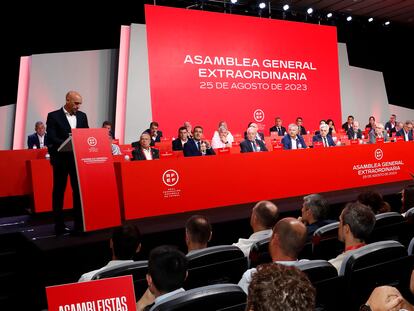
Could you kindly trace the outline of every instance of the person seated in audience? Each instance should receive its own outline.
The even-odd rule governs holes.
[[[232,147],[232,142],[233,144],[234,139],[231,133],[230,133],[225,125],[221,125],[218,130],[217,132],[216,130],[212,139],[212,148],[216,149],[219,148]],[[224,124],[226,123],[224,122],[220,122]]]
[[[153,121],[153,122],[150,123],[150,128],[145,130],[144,133],[148,133],[150,135],[151,139],[151,146],[155,146],[156,141],[157,142],[160,142],[161,137],[163,136],[162,131],[158,130],[159,126],[158,122]]]
[[[370,116],[369,118],[369,122],[365,127],[365,129],[369,129],[370,130],[375,129],[376,125],[376,120],[374,116]]]
[[[391,211],[391,207],[388,203],[384,201],[382,195],[379,193],[375,191],[365,191],[361,193],[360,193],[357,198],[358,202],[359,202],[371,208],[374,213],[375,214],[379,214]]]
[[[384,129],[384,127],[382,123],[377,123],[375,127],[369,133],[369,143],[374,144],[372,143],[376,143],[376,140],[379,138],[383,138],[385,142],[388,141],[388,136]]]
[[[184,122],[184,126],[187,130],[187,137],[190,139],[194,138],[193,137],[193,131],[191,123],[189,121],[185,121],[187,122]]]
[[[292,149],[296,149],[307,148],[307,147],[304,140],[302,136],[298,135],[298,126],[295,124],[290,124],[288,127],[288,135],[286,135],[282,138],[281,142],[283,146],[283,149],[288,150]]]
[[[297,117],[296,120],[296,124],[298,128],[298,134],[300,135],[304,135],[308,134],[308,133],[303,125],[303,118],[301,117]]]
[[[113,137],[111,132],[109,131],[108,133],[110,142],[111,144],[111,149],[112,155],[122,155],[120,148],[118,145],[113,143]]]
[[[323,120],[320,120],[319,127],[324,124],[326,124],[326,122],[323,118]],[[319,129],[314,132],[314,136],[318,135],[319,133],[320,135],[320,130]]]
[[[36,149],[47,148],[48,143],[47,140],[47,135],[44,123],[41,121],[37,121],[35,124],[35,133],[30,135],[28,135],[27,141],[28,149]]]
[[[151,136],[147,133],[142,133],[140,137],[139,143],[138,147],[133,150],[132,153],[132,160],[150,160],[159,159],[159,150],[150,147],[151,140]]]
[[[404,141],[412,141],[413,139],[413,125],[412,121],[408,120],[404,123],[404,124],[402,129],[397,132],[396,135],[397,136],[402,136],[404,139]]]
[[[247,129],[249,128],[254,128],[256,131],[256,139],[260,140],[264,140],[264,134],[260,132],[259,131],[258,125],[256,123],[252,122],[251,121],[248,125]],[[247,139],[247,130],[244,133],[244,139]]]
[[[351,115],[350,114],[347,118],[347,120],[343,125],[342,123],[342,128],[345,132],[346,133],[351,127],[352,129],[353,120],[354,122],[354,117]]]
[[[102,124],[102,128],[104,128],[108,129],[109,132],[112,138],[114,138],[114,132],[112,128],[112,122],[108,121],[104,121]]]
[[[325,198],[319,194],[311,194],[303,197],[303,203],[299,220],[303,222],[306,226],[307,232],[307,239],[309,242],[312,238],[314,232],[319,228],[327,224],[334,222],[334,220],[330,220],[326,219],[328,204]]]
[[[329,128],[329,135],[333,136],[336,135],[336,130],[334,122],[332,119],[327,119],[326,123],[328,124]]]
[[[414,185],[409,185],[405,187],[401,192],[402,198],[401,196],[402,206],[402,210],[400,211],[405,212],[409,210],[409,209],[414,207]]]
[[[122,226],[118,227],[113,230],[111,239],[110,240],[110,246],[112,254],[112,260],[105,266],[99,269],[88,272],[84,274],[80,277],[79,282],[91,281],[94,275],[108,268],[112,268],[126,263],[132,263],[135,255],[140,251],[141,247],[141,235],[139,230],[137,226],[132,224],[127,224]]]
[[[375,288],[368,299],[366,303],[360,307],[360,311],[392,311],[397,310],[414,311],[414,306],[407,302],[401,294],[395,287],[387,286],[381,286]]]
[[[388,122],[386,122],[384,127],[387,132],[388,132],[390,138],[391,136],[392,138],[392,133],[395,133],[396,131],[396,124],[397,126],[396,115],[394,114],[392,114]]]
[[[323,123],[320,125],[319,134],[314,135],[312,139],[313,143],[318,142],[322,142],[323,146],[326,147],[332,147],[336,146],[335,143],[332,138],[328,133],[329,133],[329,126],[325,123]]]
[[[207,217],[200,215],[192,215],[187,221],[185,225],[185,238],[188,251],[188,254],[194,253],[198,250],[204,249],[208,247],[208,243],[211,239],[212,235],[212,228],[209,221]]]
[[[148,263],[148,273],[146,277],[148,285],[148,289],[138,301],[136,306],[138,311],[149,310],[154,306],[162,303],[165,299],[185,291],[183,288],[184,282],[187,276],[187,268],[188,264],[186,256],[181,252],[174,248],[169,246],[160,246],[153,249],[150,253]]]
[[[286,128],[282,126],[282,119],[280,117],[276,117],[275,120],[275,125],[270,128],[269,131],[270,135],[272,132],[276,132],[278,136],[284,136],[286,133]]]
[[[353,203],[348,203],[342,212],[339,218],[338,239],[345,243],[345,251],[334,259],[328,260],[339,272],[344,258],[348,254],[366,245],[366,241],[374,228],[376,219],[372,210],[368,207],[358,202],[351,202]]]
[[[348,139],[352,140],[357,139],[362,139],[362,132],[360,128],[359,127],[359,122],[355,120],[354,120],[352,128],[350,128],[347,132]]]
[[[215,155],[215,153],[213,149],[207,141],[202,141],[203,133],[203,128],[200,126],[195,126],[194,128],[193,139],[190,139],[184,144],[183,151],[185,157],[199,156],[208,155]]]
[[[398,122],[396,123],[395,132],[395,136],[396,134],[396,133],[403,129],[404,123],[402,122]],[[390,136],[392,136],[391,134]]]
[[[178,138],[172,141],[172,150],[174,151],[178,151],[183,150],[183,148],[184,144],[188,142],[188,133],[186,127],[182,126],[184,127],[180,127],[178,131]]]
[[[257,271],[253,276],[250,284],[248,290],[247,306],[246,310],[253,311],[277,311],[282,310],[307,311],[315,309],[316,291],[312,284],[306,275],[296,267],[274,264],[265,264],[258,267]]]
[[[240,152],[242,153],[255,152],[264,152],[268,151],[264,143],[264,141],[257,138],[257,133],[256,128],[250,126],[247,130],[247,136],[245,140],[240,143]]]
[[[255,242],[271,237],[272,233],[272,229],[276,222],[279,214],[278,209],[276,205],[269,201],[259,201],[253,208],[251,214],[250,221],[250,225],[253,231],[253,232],[248,239],[240,238],[237,243],[233,243],[233,245],[239,247],[243,252],[246,257],[248,257],[250,252],[251,247]]]
[[[273,232],[269,244],[269,252],[273,262],[289,266],[295,266],[298,262],[298,255],[303,248],[306,241],[306,227],[302,222],[294,218],[289,217],[281,219],[277,222],[273,229]],[[238,285],[247,293],[249,285],[252,279],[252,276],[256,273],[257,269],[253,268],[246,271],[239,282]]]

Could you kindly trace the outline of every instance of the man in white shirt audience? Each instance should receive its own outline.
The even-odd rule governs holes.
[[[200,215],[192,215],[187,221],[185,226],[186,232],[185,237],[188,250],[188,255],[197,251],[208,247],[207,244],[211,240],[212,234],[212,229],[209,221],[207,217]]]
[[[303,248],[306,241],[306,227],[300,220],[289,217],[281,219],[277,222],[273,229],[273,233],[269,243],[269,252],[273,262],[284,265],[293,266],[298,263],[298,255]],[[247,294],[248,290],[248,287],[252,279],[252,276],[256,273],[257,269],[253,268],[245,272],[238,284]]]
[[[232,147],[232,142],[233,144],[234,139],[231,133],[230,133],[225,125],[221,125],[218,130],[219,131],[215,131],[215,132],[212,139],[212,148],[216,149],[219,148]],[[226,123],[224,122],[220,122],[224,124]]]
[[[276,205],[269,201],[259,201],[253,208],[251,214],[250,220],[250,224],[253,230],[253,234],[247,239],[240,238],[237,243],[232,243],[241,249],[247,258],[249,255],[251,246],[256,242],[262,240],[266,238],[271,237],[272,233],[272,229],[276,222],[278,217],[278,209]]]
[[[330,263],[335,266],[339,274],[342,263],[346,255],[366,245],[366,241],[374,228],[376,219],[372,209],[358,202],[351,202],[353,203],[348,203],[342,212],[339,218],[338,237],[339,240],[345,243],[345,251],[333,259],[329,260]]]
[[[112,260],[105,266],[99,269],[88,272],[84,274],[80,277],[79,282],[90,281],[94,275],[108,268],[112,268],[126,263],[131,263],[136,253],[140,252],[141,244],[141,235],[138,227],[132,224],[128,224],[114,229],[110,242],[110,246],[112,253]]]
[[[159,151],[156,149],[150,147],[151,139],[150,134],[143,132],[140,137],[139,143],[136,148],[132,151],[133,160],[150,160],[159,159]]]
[[[30,149],[35,149],[46,148],[47,146],[47,136],[44,123],[41,121],[37,121],[35,124],[35,133],[28,136],[27,142],[29,150]]]
[[[172,247],[168,246],[159,246],[151,251],[150,254],[148,264],[148,273],[146,277],[148,285],[148,288],[144,294],[137,303],[137,311],[148,310],[153,306],[162,303],[166,299],[185,291],[183,288],[184,282],[187,276],[187,258],[183,253]]]

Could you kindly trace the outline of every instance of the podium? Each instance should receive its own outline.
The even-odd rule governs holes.
[[[72,135],[58,148],[58,152],[68,152],[73,151],[76,168],[81,201],[84,231],[89,231],[103,229],[121,225],[121,219],[118,194],[116,179],[110,142],[108,136],[108,130],[104,128],[94,129],[88,129],[80,128],[78,129],[72,129]]]

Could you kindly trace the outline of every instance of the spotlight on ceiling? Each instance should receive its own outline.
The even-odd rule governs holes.
[[[288,4],[285,4],[283,7],[284,12],[285,11],[289,10],[289,8],[290,8]]]
[[[373,22],[373,20],[374,20],[371,16],[368,20],[369,23]]]
[[[328,19],[332,17],[334,15],[332,13],[328,13],[326,16]]]
[[[308,8],[307,10],[307,14],[310,15],[313,13],[313,8]]]
[[[349,22],[352,21],[352,16],[349,16],[345,19]]]
[[[390,25],[390,21],[386,21],[384,24],[385,26],[389,26]]]
[[[260,2],[258,6],[259,6],[260,9],[262,9],[266,8],[266,3],[262,1],[263,2]]]

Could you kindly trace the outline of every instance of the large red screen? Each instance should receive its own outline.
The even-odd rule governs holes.
[[[325,26],[260,18],[146,5],[146,15],[150,84],[153,119],[160,123],[160,127],[167,136],[176,136],[177,129],[187,120],[194,124],[202,125],[208,138],[221,120],[227,121],[230,131],[234,133],[242,133],[250,122],[257,122],[266,134],[269,128],[274,125],[274,117],[281,116],[285,125],[294,121],[297,116],[304,117],[304,126],[311,130],[317,128],[320,119],[332,118],[338,125],[341,119],[340,97],[336,27]]]

